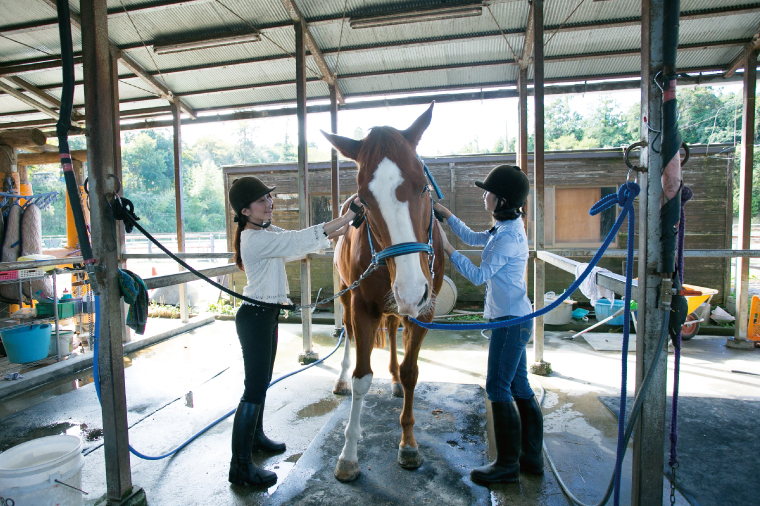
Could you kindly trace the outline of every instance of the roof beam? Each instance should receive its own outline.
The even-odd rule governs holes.
[[[215,0],[163,0],[146,5],[130,5],[126,6],[126,11],[130,14],[147,14],[163,10],[195,4],[209,3]],[[8,26],[4,28],[0,28],[0,35],[11,36],[26,33],[33,31],[57,29],[58,25],[57,18],[46,20]],[[108,20],[126,16],[125,9],[120,6],[108,9]]]
[[[374,49],[411,47],[487,37],[501,37],[500,31],[482,33],[458,35],[425,39],[417,41],[399,41],[386,43],[382,45],[349,47],[342,48],[342,52],[363,51]],[[60,68],[60,59],[51,60],[51,56],[41,58],[21,60],[12,62],[6,66],[0,65],[0,75],[11,75]],[[557,30],[564,32],[615,28],[640,25],[640,18],[629,18],[617,20],[604,20],[581,24],[571,24],[546,26],[545,31],[549,32]],[[749,5],[723,7],[711,10],[685,11],[681,13],[681,20],[700,19],[718,16],[737,15],[756,12],[760,12],[760,1]],[[247,60],[240,62],[226,62],[219,64],[224,66],[242,63],[250,63],[262,61],[272,61],[291,57],[278,55],[271,57]],[[288,27],[292,27],[292,23],[284,24],[280,23],[259,28],[262,32]],[[341,22],[342,16],[335,16],[309,22],[311,24],[320,23]],[[131,44],[123,45],[119,48],[124,52],[142,48],[142,42]],[[503,31],[505,35],[525,35],[526,30],[518,29]],[[337,53],[337,49],[328,49],[321,51],[323,55]],[[81,64],[81,54],[75,54],[75,65]],[[146,41],[146,45],[152,45],[155,41]],[[54,0],[44,0],[50,3],[54,5]]]
[[[17,76],[9,76],[2,78],[9,84],[17,86],[28,93],[40,100],[51,108],[60,109],[61,105],[60,101],[55,97],[43,90],[23,79]],[[81,116],[81,111],[76,111],[73,115],[73,120],[77,123],[83,122],[85,117]]]
[[[49,116],[57,121],[60,116],[57,112],[34,99],[25,95],[17,90],[13,87],[4,82],[0,82],[0,90],[12,96],[18,100]]]
[[[434,100],[441,102],[452,102],[517,97],[516,90],[502,88],[506,86],[515,86],[515,82],[500,82],[496,83],[476,83],[457,87],[439,88],[425,88],[405,90],[406,93],[419,93],[441,91],[449,91],[449,94],[443,94],[351,102],[340,108],[347,110],[403,105],[424,104]],[[575,84],[555,84],[563,82],[556,79],[547,79],[546,83],[551,85],[545,88],[545,95],[571,94],[634,89],[640,88],[639,76],[635,73],[601,76],[579,76],[574,79]],[[277,105],[287,106],[280,109],[268,109],[233,113],[211,114],[219,111],[228,110],[232,107],[216,107],[198,110],[199,113],[211,113],[199,117],[199,121],[205,123],[217,121],[271,117],[295,114],[294,108],[286,107],[294,101],[290,100],[235,105],[234,109],[241,109]],[[727,79],[718,73],[706,75],[694,76],[679,75],[679,84],[687,86],[705,84],[741,81],[741,76],[735,75]],[[168,107],[122,111],[120,117],[125,120],[134,119],[143,114],[157,116],[170,114]],[[26,122],[0,123],[0,130],[23,127],[37,127],[41,128],[53,126],[55,122],[48,120],[34,120]],[[145,121],[122,126],[122,130],[166,127],[171,126],[171,121]],[[329,105],[308,105],[308,113],[329,112]],[[688,73],[715,71],[719,69],[683,69],[679,72]],[[482,87],[484,91],[470,92],[457,90],[471,90]],[[382,91],[374,95],[385,95],[389,92]],[[533,94],[533,89],[529,86],[528,95]],[[501,88],[490,90],[486,88]]]
[[[724,73],[725,77],[732,77],[738,69],[743,67],[746,61],[746,58],[749,53],[760,48],[760,31],[754,35],[752,40],[746,44],[739,53],[726,68]]]
[[[156,88],[156,84],[161,85],[142,66],[127,55],[123,54],[121,50],[113,42],[109,37],[109,47],[112,53],[118,56],[127,67],[150,86],[158,91],[160,96],[172,102],[176,101],[180,108],[188,114],[194,120],[197,116],[195,111],[179,98],[175,99],[168,88],[164,86],[164,92],[163,93]],[[78,12],[71,10],[70,13],[71,24],[81,31],[82,27],[81,18]],[[42,0],[52,8],[57,11],[56,0]],[[185,3],[192,1],[188,0]]]
[[[325,60],[322,52],[312,35],[307,22],[304,18],[294,0],[281,0],[283,5],[294,23],[300,22],[303,30],[304,41],[316,63],[324,80],[330,85],[335,87],[337,101],[341,104],[345,103],[336,78],[335,74],[331,72]]]

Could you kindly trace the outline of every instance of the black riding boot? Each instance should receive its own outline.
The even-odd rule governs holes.
[[[544,470],[544,465],[542,449],[543,437],[543,418],[541,409],[535,397],[528,399],[516,399],[517,406],[519,411],[522,425],[522,442],[520,460],[520,467],[521,471],[534,474],[543,474]]]
[[[521,433],[521,423],[519,411],[515,402],[491,402],[493,418],[497,457],[495,461],[487,465],[473,469],[470,474],[473,480],[486,483],[503,483],[518,482],[520,469],[519,461]]]
[[[263,417],[266,399],[262,403],[254,435],[253,444],[253,451],[260,451],[272,453],[283,453],[286,449],[286,444],[282,442],[273,441],[264,434],[263,423]]]
[[[240,402],[234,417],[232,440],[232,456],[229,474],[229,482],[240,486],[244,484],[271,486],[277,482],[277,474],[258,467],[252,461],[251,452],[256,425],[262,405]]]

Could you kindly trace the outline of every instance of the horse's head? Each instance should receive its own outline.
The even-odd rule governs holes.
[[[361,141],[322,132],[338,151],[358,164],[358,194],[365,206],[367,218],[372,230],[372,240],[377,251],[402,243],[428,243],[431,224],[431,201],[422,164],[416,154],[416,148],[423,133],[431,122],[433,104],[406,130],[400,131],[391,127],[376,127]],[[393,294],[400,314],[416,317],[431,305],[433,292],[428,252],[398,255],[386,260],[390,274]]]

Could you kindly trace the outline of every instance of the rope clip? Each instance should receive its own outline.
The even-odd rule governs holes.
[[[671,309],[671,305],[673,296],[678,294],[673,289],[673,282],[672,278],[663,277],[661,284],[661,298],[660,309],[669,312]]]

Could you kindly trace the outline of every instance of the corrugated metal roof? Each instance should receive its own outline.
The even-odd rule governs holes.
[[[109,38],[144,68],[196,109],[240,108],[295,100],[294,32],[290,16],[280,0],[188,0],[172,5],[163,0],[109,0]],[[420,9],[442,4],[432,0],[296,0],[332,73],[339,59],[340,88],[345,97],[438,89],[514,85],[518,66],[503,63],[521,55],[529,6],[527,0],[495,0],[477,16],[352,30],[349,18],[383,13],[395,9]],[[640,46],[640,0],[618,0],[601,2],[574,0],[545,0],[546,79],[559,80],[640,72],[640,57],[635,53]],[[760,0],[681,0],[681,11],[693,14],[680,22],[680,45],[705,44],[705,48],[679,50],[679,68],[725,68],[757,31],[760,20]],[[42,1],[0,0],[0,35],[0,67],[58,55],[60,51],[54,10]],[[254,27],[262,31],[261,41],[168,54],[154,54],[151,44],[219,34]],[[119,64],[121,110],[137,110],[167,105],[148,84]],[[0,124],[15,119],[23,121],[40,117],[24,103],[0,93]],[[61,68],[25,73],[22,77],[56,97],[60,97]],[[320,79],[315,59],[308,56],[307,91],[309,98],[327,98],[327,84]],[[81,34],[73,29],[75,52],[81,52]],[[83,88],[76,86],[75,105],[83,106]],[[82,80],[82,67],[76,67],[76,79]],[[79,11],[79,1],[71,0],[72,10]],[[576,54],[590,57],[562,59]],[[564,28],[553,35],[556,28],[564,23]],[[506,32],[507,45],[499,29]],[[131,14],[123,14],[123,5]]]

